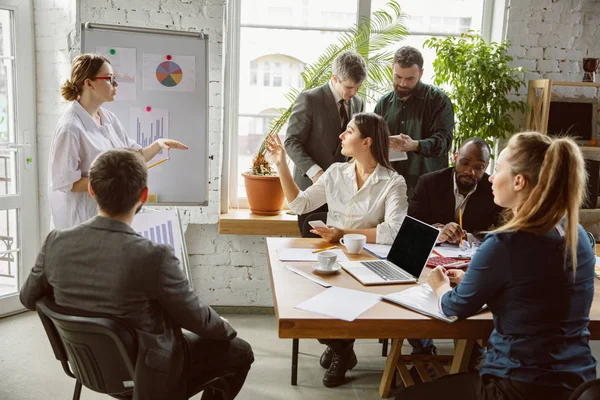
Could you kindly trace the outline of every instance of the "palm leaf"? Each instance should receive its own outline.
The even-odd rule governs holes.
[[[364,17],[360,19],[358,23],[345,32],[341,33],[334,42],[327,47],[314,63],[305,66],[301,74],[305,87],[301,90],[293,88],[286,93],[285,97],[290,103],[289,107],[281,110],[281,116],[271,121],[267,137],[279,133],[290,117],[294,102],[300,93],[323,85],[331,78],[332,72],[331,67],[335,58],[344,51],[353,50],[360,54],[365,60],[367,67],[368,74],[359,93],[363,98],[376,99],[389,90],[392,80],[392,74],[393,52],[383,50],[387,47],[403,40],[408,34],[405,23],[406,17],[397,1],[390,0],[384,8],[373,12],[370,18]],[[263,175],[265,170],[264,161],[266,140],[263,140],[253,162],[251,174]]]

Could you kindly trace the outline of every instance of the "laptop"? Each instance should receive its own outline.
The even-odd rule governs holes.
[[[355,261],[339,262],[343,269],[359,281],[365,286],[404,283],[416,283],[436,243],[440,231],[436,228],[412,217],[406,216],[397,235],[386,259],[384,260]]]

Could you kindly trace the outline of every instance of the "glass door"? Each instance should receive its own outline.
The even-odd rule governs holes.
[[[39,248],[39,229],[38,194],[35,127],[35,90],[36,84],[34,71],[32,23],[30,2],[18,0],[0,0],[0,316],[16,312],[23,308],[18,299],[19,290],[28,272],[33,265]]]

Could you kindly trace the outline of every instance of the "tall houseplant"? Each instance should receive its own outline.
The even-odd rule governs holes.
[[[508,95],[516,92],[524,84],[522,67],[512,67],[508,64],[514,59],[508,55],[507,51],[510,45],[509,41],[486,43],[481,36],[470,31],[457,37],[433,38],[426,40],[423,46],[435,49],[437,56],[432,65],[435,73],[434,83],[439,86],[449,87],[448,94],[453,103],[456,121],[453,144],[455,149],[466,139],[473,136],[478,136],[484,139],[492,146],[495,138],[506,138],[517,130],[511,118],[511,112],[526,110],[526,104],[522,101],[509,100]]]
[[[313,64],[307,65],[301,75],[305,86],[300,90],[293,88],[284,96],[291,104],[285,109],[281,109],[281,116],[271,122],[267,137],[279,133],[290,117],[294,102],[300,93],[323,85],[331,78],[332,72],[331,67],[335,58],[344,51],[353,50],[360,54],[365,60],[368,73],[359,93],[362,97],[377,99],[384,93],[390,90],[392,81],[392,67],[394,51],[385,50],[386,47],[399,42],[408,35],[405,23],[405,16],[396,0],[388,1],[385,8],[374,12],[370,18],[364,18],[356,25],[340,35],[335,43],[329,45]],[[266,157],[265,139],[263,140],[258,151],[253,159],[251,171],[243,174],[250,207],[253,213],[272,215],[280,212],[283,202],[283,195],[278,176]],[[263,200],[274,200],[272,205],[261,206],[253,206]]]

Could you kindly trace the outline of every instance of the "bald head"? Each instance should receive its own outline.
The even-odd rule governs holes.
[[[466,140],[454,155],[454,160],[456,172],[456,183],[459,191],[467,193],[473,189],[482,178],[489,163],[491,152],[489,145],[481,138],[475,137]]]

